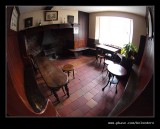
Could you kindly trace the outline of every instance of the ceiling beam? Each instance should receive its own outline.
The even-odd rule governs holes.
[[[43,9],[46,10],[50,10],[54,7],[52,6],[47,6]]]

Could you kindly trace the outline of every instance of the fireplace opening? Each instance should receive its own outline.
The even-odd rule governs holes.
[[[73,49],[74,47],[74,39],[73,28],[64,28],[62,29],[45,29],[42,31],[35,31],[31,33],[28,33],[26,37],[28,51],[29,49],[32,54],[31,50],[32,51],[35,51],[37,48],[41,53],[41,55],[45,56],[49,56],[55,59],[60,58],[64,58],[66,55],[68,58],[69,53],[69,49]],[[36,54],[32,55],[34,56],[38,55]]]
[[[50,58],[52,58],[57,59],[58,57],[59,56],[55,53],[59,53],[58,47],[57,47],[59,42],[61,41],[59,41],[56,31],[58,30],[51,31],[53,30],[46,30],[48,31],[44,31],[43,39],[42,44],[43,51],[45,56],[50,56]]]

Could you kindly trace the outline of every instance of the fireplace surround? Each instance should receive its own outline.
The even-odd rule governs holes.
[[[51,26],[45,25],[47,26],[36,27],[30,28],[19,32],[21,33],[20,36],[25,38],[21,38],[21,40],[23,40],[27,54],[31,54],[34,56],[36,56],[41,53],[42,54],[45,56],[52,55],[53,57],[54,58],[61,57],[66,55],[66,53],[68,54],[69,49],[73,49],[74,47],[74,40],[73,27],[66,27],[64,26],[63,28],[61,27],[58,28],[54,27],[56,25],[49,25]]]

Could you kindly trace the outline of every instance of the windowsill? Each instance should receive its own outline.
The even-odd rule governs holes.
[[[122,48],[120,47],[115,45],[109,44],[104,44],[104,45],[115,48],[120,49]]]

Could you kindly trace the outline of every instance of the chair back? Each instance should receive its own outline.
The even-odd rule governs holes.
[[[112,61],[115,63],[120,64],[121,62],[121,58],[116,54],[118,53],[114,53],[112,57]]]
[[[36,72],[37,72],[38,68],[37,63],[36,65],[35,60],[33,56],[34,55],[28,55],[28,57],[30,61],[31,64]]]

